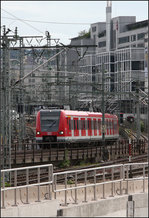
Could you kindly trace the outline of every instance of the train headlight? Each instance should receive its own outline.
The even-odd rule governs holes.
[[[40,131],[37,131],[37,135],[40,135]]]
[[[61,131],[59,133],[60,135],[64,135],[62,134],[65,132]]]

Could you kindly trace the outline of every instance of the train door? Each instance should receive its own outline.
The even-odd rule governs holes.
[[[97,136],[97,123],[96,118],[93,118],[93,126],[94,136]]]
[[[116,120],[114,120],[114,135],[117,135],[118,133],[118,121]]]
[[[71,134],[72,126],[71,117],[67,117],[68,131],[67,132],[68,136],[69,136],[73,135]]]
[[[115,120],[113,120],[113,135],[117,134],[116,133],[116,129]]]
[[[86,136],[86,125],[85,118],[81,118],[81,136]]]
[[[74,138],[74,118],[72,116],[71,121],[71,134],[73,140]]]
[[[110,125],[110,135],[112,135],[112,120],[111,119],[109,120],[110,124],[109,127]]]
[[[91,122],[91,118],[88,118],[87,121],[87,126],[88,132],[88,136],[91,137],[92,135]]]
[[[111,120],[109,118],[109,135],[111,135]]]
[[[105,137],[107,134],[107,119],[105,119],[104,131],[103,129],[104,133],[105,131]]]
[[[119,127],[118,120],[116,121],[117,123],[117,133],[119,136]]]
[[[74,137],[79,136],[79,129],[78,122],[78,118],[74,118],[73,122],[74,124]]]
[[[101,119],[98,119],[98,126],[99,136],[101,136]]]
[[[114,135],[114,122],[112,118],[111,125],[112,126],[111,129],[112,127],[111,134]]]
[[[107,118],[106,122],[107,130],[107,135],[109,135],[109,120]]]

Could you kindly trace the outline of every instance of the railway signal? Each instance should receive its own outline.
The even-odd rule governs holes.
[[[127,120],[129,123],[133,123],[134,121],[134,116],[129,116],[128,115]]]
[[[132,131],[130,129],[129,136],[129,162],[131,162],[132,154],[132,140],[131,139],[132,135]],[[129,178],[132,178],[132,169],[130,164]]]

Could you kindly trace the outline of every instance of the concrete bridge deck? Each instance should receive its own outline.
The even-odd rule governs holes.
[[[104,167],[95,168],[83,170],[84,176],[86,171],[94,172],[94,180],[87,180],[85,175],[85,184],[77,182],[77,173],[82,173],[82,170],[75,171],[75,183],[69,184],[67,178],[68,174],[74,171],[67,171],[58,173],[54,173],[49,174],[50,184],[49,182],[45,184],[39,182],[35,184],[29,184],[21,187],[19,186],[5,188],[3,182],[3,187],[1,193],[1,217],[116,217],[126,217],[127,212],[128,196],[132,195],[134,203],[134,217],[148,217],[148,178],[145,172],[145,165],[148,163],[142,163],[143,169],[143,176],[137,176],[133,178],[125,178],[125,168],[123,164],[109,166],[104,168]],[[108,177],[105,181],[105,175],[112,166],[112,172],[115,167],[120,169],[120,178],[114,179],[114,174],[112,174],[113,181]],[[103,181],[99,181],[95,180],[95,177],[101,175],[98,170],[103,170]],[[60,183],[56,183],[58,174],[60,176],[65,175],[65,179]],[[47,168],[49,169],[51,173],[53,168]],[[4,179],[4,170],[2,173]],[[52,165],[48,165],[48,167],[52,167]],[[16,180],[14,184],[18,184]],[[40,172],[39,168],[38,172]]]
[[[82,193],[83,189],[78,192],[78,200],[79,200],[77,204],[74,203],[74,199],[70,192],[69,198],[71,200],[68,206],[63,206],[64,200],[64,193],[60,193],[57,195],[57,199],[54,199],[54,192],[52,196],[52,200],[45,200],[45,193],[47,193],[47,186],[42,187],[40,191],[41,197],[41,202],[37,202],[37,190],[36,192],[37,187],[30,187],[30,200],[29,204],[25,204],[26,190],[21,189],[21,197],[18,189],[17,196],[18,194],[17,206],[12,206],[14,202],[13,201],[13,190],[6,191],[5,195],[6,199],[7,206],[5,209],[1,209],[1,217],[55,217],[59,216],[64,217],[126,217],[128,194],[125,194],[125,191],[123,191],[122,195],[119,195],[119,184],[115,184],[115,197],[110,197],[109,195],[111,191],[110,188],[110,184],[107,184],[106,187],[105,199],[102,199],[102,195],[100,192],[100,198],[97,198],[97,201],[93,200],[93,190],[89,189],[88,195],[87,202],[80,201],[83,199]],[[131,181],[129,185],[129,194],[133,195],[133,199],[135,202],[135,217],[148,217],[148,181],[145,182],[145,193],[142,192],[142,185],[141,181]],[[125,185],[123,183],[123,188]]]

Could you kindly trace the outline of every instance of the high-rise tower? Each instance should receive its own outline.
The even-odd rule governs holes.
[[[111,48],[110,43],[111,39],[110,41],[111,35],[111,18],[112,6],[112,2],[111,1],[107,1],[106,14],[106,50],[107,52],[110,51],[110,46]]]

